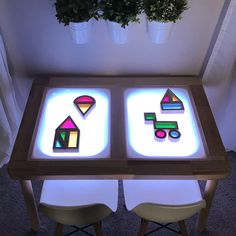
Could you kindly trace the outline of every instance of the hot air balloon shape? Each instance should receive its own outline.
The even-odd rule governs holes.
[[[76,106],[82,115],[85,116],[91,109],[95,104],[96,102],[94,98],[88,95],[84,95],[77,97],[74,101],[75,106]]]

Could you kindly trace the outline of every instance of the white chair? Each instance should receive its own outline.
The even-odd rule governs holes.
[[[159,226],[157,230],[164,227],[176,232],[177,232],[169,227],[169,223],[178,222],[180,227],[180,231],[182,235],[187,235],[187,231],[185,225],[184,220],[190,217],[199,211],[200,209],[205,207],[206,203],[202,198],[199,186],[198,181],[194,180],[124,180],[123,182],[125,203],[127,209],[134,212],[141,217],[141,223],[139,231],[139,236],[144,235],[148,222],[148,221],[157,222]]]
[[[101,220],[117,210],[118,200],[118,180],[45,180],[42,189],[40,203],[40,207],[45,214],[51,219],[58,223],[57,224],[55,235],[61,235],[63,224],[72,225],[76,226],[77,230],[81,230],[84,231],[85,225],[94,225],[96,233],[96,235],[102,235],[101,224]]]

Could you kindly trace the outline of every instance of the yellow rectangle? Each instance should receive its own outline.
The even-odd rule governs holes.
[[[76,148],[77,145],[78,133],[77,131],[70,131],[69,140],[68,147],[71,148]]]

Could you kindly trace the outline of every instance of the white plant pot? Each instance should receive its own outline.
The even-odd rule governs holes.
[[[88,42],[90,38],[92,25],[92,20],[87,21],[89,22],[81,22],[75,23],[77,22],[71,23],[70,22],[69,26],[73,42],[77,44],[84,44]]]
[[[172,27],[173,27],[173,22],[163,23],[164,22],[150,21],[147,20],[147,31],[150,38],[152,42],[159,44],[165,43],[168,39],[170,35]]]
[[[124,27],[126,28],[121,27],[121,24],[115,22],[109,21],[108,20],[108,24],[109,30],[111,34],[113,41],[118,44],[125,44],[127,42],[128,36],[129,26]]]

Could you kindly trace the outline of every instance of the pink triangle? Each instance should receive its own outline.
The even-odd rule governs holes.
[[[76,128],[76,127],[73,122],[71,118],[69,116],[60,126],[60,128],[70,129],[75,128]]]
[[[165,96],[163,99],[164,102],[169,102],[169,100],[168,96]]]

